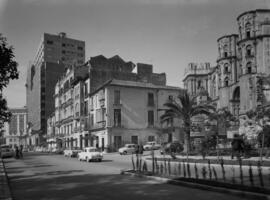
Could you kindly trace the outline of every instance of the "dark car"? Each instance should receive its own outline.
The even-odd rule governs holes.
[[[161,154],[166,154],[175,153],[179,153],[183,151],[183,149],[184,149],[182,144],[178,142],[171,142],[173,143],[168,143],[164,145],[163,146],[160,151]]]

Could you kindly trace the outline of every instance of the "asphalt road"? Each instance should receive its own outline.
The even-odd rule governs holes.
[[[104,156],[104,162],[94,162],[88,163],[84,162],[80,162],[75,158],[66,158],[62,155],[53,155],[33,153],[26,153],[23,159],[5,159],[6,166],[11,185],[12,194],[15,200],[58,200],[62,199],[69,200],[81,200],[88,199],[95,200],[99,199],[110,200],[116,199],[141,200],[147,199],[160,200],[183,199],[188,200],[203,200],[210,199],[229,200],[243,199],[227,194],[207,191],[172,185],[164,184],[142,178],[132,177],[125,175],[120,175],[120,170],[123,169],[131,168],[130,156],[121,156],[117,154],[109,154]]]

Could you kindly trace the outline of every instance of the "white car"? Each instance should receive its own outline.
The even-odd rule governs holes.
[[[120,154],[121,155],[123,155],[135,153],[136,149],[136,144],[126,144],[125,146],[120,148],[118,151]]]
[[[14,156],[14,152],[12,150],[9,146],[3,146],[5,145],[1,146],[0,150],[0,154],[1,158],[13,157]]]
[[[78,153],[78,160],[80,161],[84,160],[88,162],[93,161],[97,161],[101,162],[103,158],[103,154],[95,147],[87,147],[82,150],[82,151]]]
[[[74,148],[65,149],[64,152],[64,156],[67,157],[77,157],[78,156],[78,152],[79,154],[82,150],[81,151],[78,147],[74,147]]]
[[[154,142],[147,142],[146,145],[143,146],[144,150],[153,150],[151,149],[156,150],[161,148],[161,145],[153,141]]]

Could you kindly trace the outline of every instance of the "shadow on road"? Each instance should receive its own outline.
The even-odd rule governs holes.
[[[10,160],[10,167],[7,167],[8,174],[12,188],[12,193],[15,200],[89,200],[87,199],[96,200],[117,200],[127,199],[130,200],[149,200],[172,200],[182,198],[182,199],[199,200],[217,199],[222,200],[228,199],[232,200],[241,199],[241,198],[218,193],[170,185],[158,183],[150,180],[123,175],[100,174],[88,173],[84,170],[76,169],[78,170],[54,170],[54,166],[45,167],[44,169],[40,168],[35,172],[34,168],[37,163],[34,159],[29,158],[29,162],[30,162],[28,171],[16,169],[14,166],[21,166],[20,162],[16,160]],[[40,166],[44,166],[46,164],[40,164]],[[94,167],[100,167],[98,164]],[[112,162],[108,160],[107,162]]]

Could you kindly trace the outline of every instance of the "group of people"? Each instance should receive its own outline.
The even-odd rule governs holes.
[[[144,145],[136,145],[136,147],[135,151],[136,155],[141,154],[143,154],[143,149],[144,151],[143,146]]]
[[[23,145],[20,145],[19,148],[16,144],[15,149],[15,157],[16,159],[23,158]]]
[[[239,158],[242,156],[247,157],[251,148],[251,146],[247,143],[245,141],[242,135],[235,134],[233,139],[231,143],[232,151],[231,155],[231,159],[233,159],[235,155],[238,159]]]

